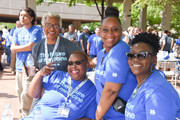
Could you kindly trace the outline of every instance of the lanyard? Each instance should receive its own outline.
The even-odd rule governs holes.
[[[45,40],[45,56],[46,64],[50,63],[52,61],[52,57],[53,57],[56,50],[59,44],[60,39],[59,38],[58,36],[57,39],[55,46],[54,46],[52,55],[49,61],[48,54],[47,41],[47,37]],[[49,53],[49,55],[50,55],[50,54]]]
[[[69,76],[68,81],[68,94],[65,100],[65,102],[64,106],[66,106],[66,104],[70,96],[73,94],[85,84],[88,80],[88,78],[87,78],[84,80],[77,86],[72,90],[70,89],[72,88],[71,85],[71,79]]]

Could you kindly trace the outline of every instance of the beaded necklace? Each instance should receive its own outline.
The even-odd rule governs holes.
[[[151,73],[138,85],[137,86],[134,90],[132,94],[132,98],[134,98],[142,84],[147,80],[152,73]]]

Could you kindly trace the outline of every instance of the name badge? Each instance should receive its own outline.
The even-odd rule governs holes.
[[[69,108],[64,107],[60,106],[58,109],[57,114],[61,117],[68,118],[70,110]]]

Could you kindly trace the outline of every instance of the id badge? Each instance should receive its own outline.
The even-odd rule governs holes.
[[[69,108],[64,107],[60,106],[58,109],[57,114],[61,117],[68,118],[70,110]]]

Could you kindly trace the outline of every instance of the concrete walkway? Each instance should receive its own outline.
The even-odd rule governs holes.
[[[14,115],[13,114],[14,120],[18,120],[19,117],[20,119],[20,115],[19,111],[20,105],[17,95],[15,88],[16,85],[15,80],[15,76],[11,71],[10,69],[4,69],[3,72],[0,72],[0,114],[2,114],[3,109],[4,111],[5,104],[10,104]]]

